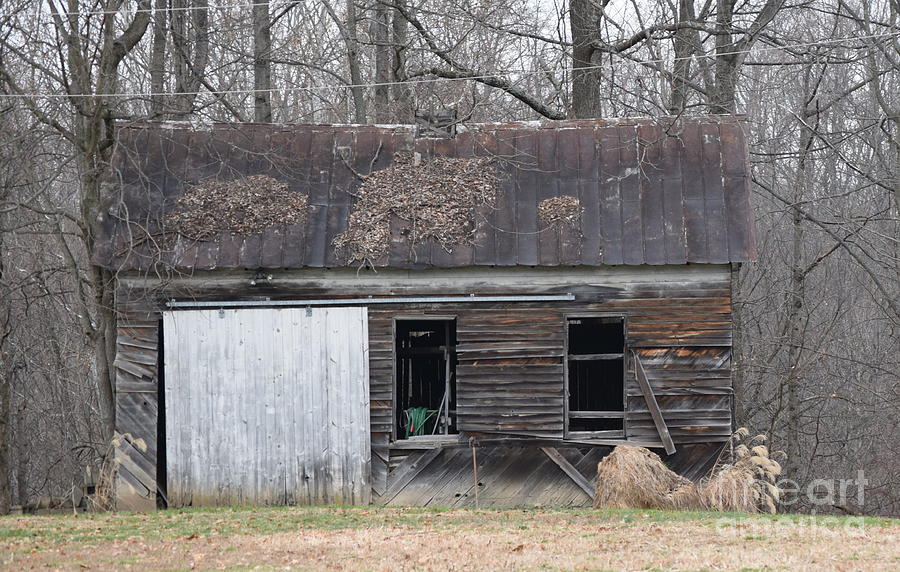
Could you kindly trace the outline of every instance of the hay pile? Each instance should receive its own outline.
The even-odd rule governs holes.
[[[690,481],[667,468],[658,455],[644,448],[622,445],[615,448],[612,453],[605,457],[598,466],[594,504],[595,508],[684,509],[694,508],[700,500],[695,485]]]
[[[287,185],[267,175],[256,175],[230,181],[206,180],[188,189],[177,201],[173,210],[166,214],[164,221],[167,232],[173,232],[195,240],[206,240],[222,233],[244,236],[259,234],[271,227],[282,224],[288,225],[305,223],[307,217],[308,199],[306,195],[289,191]]]
[[[453,245],[471,244],[475,228],[475,208],[495,200],[498,181],[492,158],[458,158],[438,157],[425,161],[418,161],[411,152],[395,153],[392,166],[368,175],[356,192],[358,199],[349,217],[348,230],[334,238],[333,245],[344,252],[349,261],[360,261],[370,264],[388,252],[390,240],[390,222],[392,214],[411,223],[410,240],[414,245],[432,238],[449,251]]]
[[[743,444],[750,432],[743,428],[738,430],[732,438],[735,445],[733,463],[717,465],[708,477],[696,484],[678,475],[665,466],[659,456],[646,449],[632,446],[618,446],[598,464],[594,508],[629,508],[650,509],[709,510],[775,513],[780,491],[776,485],[776,480],[781,471],[781,466],[769,456],[768,448],[763,443],[766,437],[759,435]]]
[[[538,206],[538,216],[545,222],[550,225],[560,224],[577,225],[583,211],[580,201],[577,197],[569,196],[561,196],[542,200]]]

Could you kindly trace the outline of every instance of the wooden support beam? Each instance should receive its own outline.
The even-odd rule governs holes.
[[[550,447],[541,447],[541,450],[568,476],[593,500],[595,492],[594,488],[591,484],[556,448]]]
[[[379,498],[379,503],[386,504],[399,494],[416,476],[440,454],[442,450],[441,448],[424,450],[420,455],[412,454],[406,459],[392,472],[388,476],[388,487],[384,494]]]
[[[646,373],[640,360],[637,354],[633,350],[631,351],[635,366],[636,377],[661,440],[667,454],[674,454],[676,449],[658,405],[657,401],[647,378]]]

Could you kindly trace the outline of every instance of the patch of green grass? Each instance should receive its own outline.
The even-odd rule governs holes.
[[[397,508],[332,506],[328,507],[238,507],[174,509],[149,513],[123,513],[6,517],[0,518],[0,543],[17,552],[44,550],[57,544],[70,543],[86,545],[132,539],[145,540],[210,537],[225,537],[242,534],[263,535],[301,530],[334,530],[367,528],[468,528],[489,531],[504,528],[527,530],[537,525],[566,529],[568,524],[589,522],[616,527],[627,527],[649,523],[692,521],[714,527],[740,527],[746,523],[760,524],[773,522],[789,525],[839,527],[896,525],[898,521],[886,518],[794,515],[763,516],[746,514],[691,511],[558,509],[484,509],[480,510],[421,507]]]

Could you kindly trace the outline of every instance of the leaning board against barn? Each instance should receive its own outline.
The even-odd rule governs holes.
[[[731,273],[755,254],[749,195],[747,150],[740,121],[733,117],[471,125],[448,138],[421,137],[409,126],[339,126],[142,124],[121,128],[109,209],[100,226],[94,261],[116,271],[118,324],[117,361],[118,501],[121,508],[228,504],[365,503],[457,506],[478,503],[482,506],[589,505],[597,463],[616,443],[634,443],[657,449],[676,471],[696,479],[713,463],[733,428]]]

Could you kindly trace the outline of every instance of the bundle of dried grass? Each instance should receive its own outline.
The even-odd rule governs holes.
[[[781,465],[770,457],[764,434],[749,438],[749,431],[745,428],[740,428],[732,436],[733,457],[732,463],[718,465],[713,469],[712,474],[701,483],[701,494],[707,508],[714,510],[775,513],[781,490],[777,487],[777,480],[782,471]]]
[[[305,223],[307,217],[308,199],[306,195],[289,191],[287,185],[267,175],[256,175],[230,181],[206,180],[190,188],[177,201],[174,208],[164,217],[166,230],[197,240],[206,240],[222,233],[244,236],[259,234],[271,227],[282,224],[288,225]]]
[[[699,498],[693,483],[668,469],[657,455],[644,448],[623,445],[617,447],[599,463],[596,484],[594,507],[599,508],[686,509],[695,508]]]
[[[103,458],[96,484],[96,492],[88,497],[87,509],[93,512],[107,512],[115,509],[116,483],[116,478],[121,460],[118,456],[119,449],[124,446],[130,446],[143,453],[147,451],[147,443],[141,438],[136,438],[130,433],[115,433]]]
[[[388,251],[390,240],[390,222],[392,214],[412,223],[409,238],[414,245],[432,238],[449,251],[453,245],[471,244],[475,228],[475,208],[495,200],[498,181],[492,158],[458,158],[438,157],[425,161],[415,159],[412,153],[396,153],[392,166],[375,172],[366,177],[356,193],[358,198],[349,218],[348,230],[336,237],[333,244],[344,251],[349,261],[372,263]]]
[[[538,206],[538,214],[541,219],[549,225],[561,224],[576,225],[583,211],[580,201],[577,197],[569,196],[561,196],[542,200]]]
[[[770,455],[763,434],[748,440],[749,432],[742,427],[732,437],[734,456],[732,463],[718,463],[707,477],[696,484],[672,472],[658,456],[647,449],[629,446],[619,446],[598,465],[594,508],[632,508],[655,509],[706,510],[775,513],[780,491],[776,483],[782,467]]]

